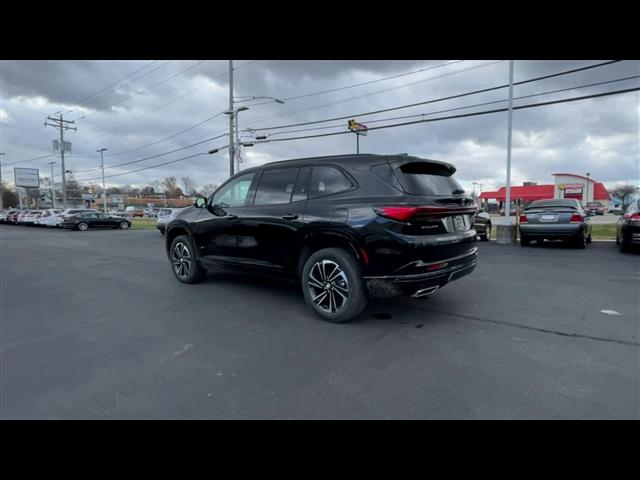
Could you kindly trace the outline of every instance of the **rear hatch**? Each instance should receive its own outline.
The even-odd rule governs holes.
[[[453,166],[447,163],[408,157],[401,159],[395,158],[388,163],[394,177],[388,177],[385,181],[406,194],[401,204],[390,204],[381,202],[375,205],[374,209],[378,215],[393,220],[385,225],[386,229],[392,232],[412,246],[409,260],[433,261],[457,257],[470,252],[475,246],[474,218],[477,208],[472,198],[467,194],[453,176],[456,170]]]

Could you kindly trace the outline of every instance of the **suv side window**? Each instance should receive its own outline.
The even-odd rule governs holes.
[[[275,169],[265,170],[262,174],[256,193],[254,202],[254,206],[281,204],[289,203],[290,202],[298,174],[300,168],[285,168],[281,169]]]
[[[352,188],[353,184],[349,178],[337,168],[329,166],[314,166],[312,170],[310,187],[309,198],[313,198],[336,193],[348,190]]]
[[[215,193],[212,197],[211,204],[224,203],[230,207],[240,207],[244,206],[247,199],[247,195],[256,172],[252,172],[240,176],[232,181],[228,183]]]

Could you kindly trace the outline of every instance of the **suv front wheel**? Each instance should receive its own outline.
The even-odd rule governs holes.
[[[185,235],[180,235],[175,238],[170,246],[169,256],[172,266],[173,273],[180,282],[189,284],[201,281],[206,276],[206,270],[201,266],[197,260],[191,239]]]
[[[325,320],[336,323],[345,323],[356,317],[366,306],[367,300],[364,282],[360,266],[356,259],[347,251],[337,248],[327,248],[315,252],[306,260],[302,272],[302,287],[305,300],[312,309]]]

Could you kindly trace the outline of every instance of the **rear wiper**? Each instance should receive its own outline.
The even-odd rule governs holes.
[[[452,192],[452,194],[463,194],[466,192],[463,190],[457,189]]]

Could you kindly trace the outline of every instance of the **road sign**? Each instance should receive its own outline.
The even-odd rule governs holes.
[[[367,135],[368,127],[365,125],[357,122],[353,119],[348,121],[348,129],[357,134],[358,135]]]
[[[39,188],[39,169],[22,168],[14,167],[14,174],[15,184],[17,187],[34,188]]]
[[[52,141],[53,147],[53,151],[55,152],[59,152],[60,150],[60,145],[61,145],[59,140],[54,140]],[[63,143],[65,152],[71,153],[71,142],[65,141]]]
[[[82,194],[81,196],[83,200],[88,200],[92,201],[95,200],[95,196],[91,194]]]

